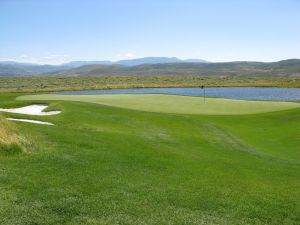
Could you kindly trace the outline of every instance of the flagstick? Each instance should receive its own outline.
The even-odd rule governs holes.
[[[206,101],[205,102],[206,98],[206,93],[205,86],[203,86],[204,96],[204,105]]]

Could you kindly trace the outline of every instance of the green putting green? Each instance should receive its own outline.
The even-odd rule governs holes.
[[[205,102],[203,97],[182,96],[176,95],[152,94],[126,94],[104,95],[67,95],[45,94],[39,95],[27,95],[16,98],[19,100],[52,100],[75,101],[93,103],[136,110],[154,112],[185,114],[196,114],[219,115],[229,115],[250,114],[254,114],[291,109],[300,107],[300,103],[265,101],[251,101],[216,98],[206,98]]]

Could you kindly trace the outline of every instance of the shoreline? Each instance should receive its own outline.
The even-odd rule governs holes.
[[[126,87],[119,85],[121,86],[109,87],[80,87],[76,88],[68,87],[62,88],[58,88],[30,89],[7,89],[1,90],[1,87],[0,89],[0,93],[51,93],[55,92],[72,91],[81,91],[110,90],[116,90],[137,89],[141,89],[162,88],[201,88],[201,85],[188,85],[184,86],[168,85],[162,86],[164,85],[156,86],[158,85],[148,86],[126,86]],[[204,87],[207,88],[286,88],[290,89],[295,88],[300,88],[300,86],[287,86],[273,85],[275,86],[267,85],[214,85],[208,85]]]

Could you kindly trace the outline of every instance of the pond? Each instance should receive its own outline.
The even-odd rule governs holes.
[[[198,88],[145,88],[123,89],[97,90],[68,91],[58,92],[60,94],[123,94],[148,94],[153,93],[168,94],[172,94],[194,96],[205,96],[204,95],[211,97],[219,97],[235,99],[256,100],[300,100],[300,88],[284,88],[244,87],[218,87],[214,88],[204,88],[206,89]]]

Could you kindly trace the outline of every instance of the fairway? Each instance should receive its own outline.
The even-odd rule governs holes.
[[[14,108],[35,103],[49,104],[49,109],[62,110],[60,114],[41,117],[43,121],[55,124],[55,127],[0,119],[0,132],[5,138],[0,140],[0,224],[84,224],[91,225],[100,224],[115,225],[119,224],[138,225],[176,224],[195,225],[298,225],[300,221],[300,109],[296,103],[243,101],[209,98],[204,105],[203,98],[167,95],[100,95],[96,96],[38,95],[0,94],[0,107],[8,106]],[[14,114],[3,112],[1,117],[23,119],[40,120],[41,116]],[[274,111],[267,113],[259,112]]]
[[[300,103],[284,102],[258,101],[251,101],[215,98],[210,98],[196,97],[175,95],[153,94],[126,94],[104,95],[65,95],[43,94],[41,95],[29,95],[18,97],[17,100],[37,100],[41,101],[46,100],[54,100],[73,101],[93,103],[142,111],[167,113],[186,114],[228,115],[251,114],[261,113],[284,110],[296,108],[300,107]]]

